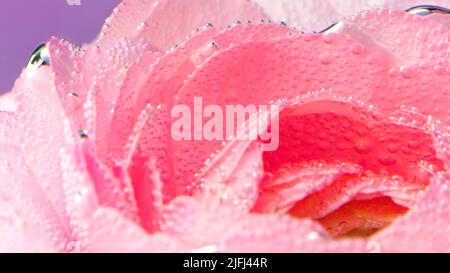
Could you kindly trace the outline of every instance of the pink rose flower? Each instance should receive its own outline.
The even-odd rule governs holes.
[[[246,0],[162,0],[124,0],[107,21],[97,40],[79,48],[55,37],[35,52],[10,93],[0,98],[0,250],[18,252],[382,252],[450,251],[450,87],[450,20],[446,10],[402,12],[415,1],[345,1],[348,5],[336,0],[320,1],[257,1],[261,6]],[[275,116],[255,115],[235,127],[246,125],[248,130],[263,127],[269,132],[278,128],[278,149],[268,151],[263,147],[266,142],[261,134],[255,141],[234,137],[224,140],[175,140],[171,130],[174,120],[171,114],[173,107],[183,104],[193,110],[195,98],[201,98],[204,105],[276,105],[281,110]],[[323,33],[303,33],[322,30],[337,20],[341,21]],[[435,1],[450,7],[449,0]],[[286,20],[287,24],[270,22],[279,19]],[[202,116],[203,124],[212,118]]]

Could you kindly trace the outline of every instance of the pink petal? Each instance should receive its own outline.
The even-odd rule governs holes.
[[[66,214],[63,190],[61,183],[62,171],[59,165],[53,162],[59,162],[59,149],[65,146],[64,112],[58,96],[52,83],[51,71],[47,67],[43,66],[31,76],[28,74],[32,68],[25,70],[21,77],[16,83],[14,90],[17,102],[17,108],[14,127],[9,129],[14,131],[14,137],[11,143],[19,146],[36,179],[48,195],[59,215],[63,218],[63,222],[68,220],[64,217]]]
[[[81,71],[81,62],[77,53],[79,49],[65,41],[52,37],[47,44],[50,56],[51,68],[54,73],[54,81],[55,87],[65,111],[66,115],[70,120],[74,128],[84,129],[86,125],[83,104],[86,100],[86,94],[87,92]]]
[[[388,228],[372,238],[375,241],[381,246],[381,251],[386,252],[448,252],[450,243],[450,232],[448,222],[448,215],[450,215],[450,210],[449,199],[450,201],[449,179],[448,174],[441,174],[433,179],[433,182],[423,198],[418,203],[408,214],[396,221]]]
[[[362,0],[348,0],[344,1],[338,0],[311,1],[307,0],[295,0],[297,1],[285,0],[272,1],[270,0],[254,0],[264,8],[268,15],[277,20],[282,20],[302,31],[320,31],[326,28],[333,23],[339,21],[345,17],[349,17],[357,13],[367,10],[373,10],[377,8],[389,8],[400,11],[418,5],[423,5],[427,4],[438,5],[446,7],[450,6],[450,0]]]
[[[19,230],[26,231],[30,240],[38,242],[42,241],[52,245],[54,250],[62,248],[71,238],[71,229],[54,207],[47,195],[36,181],[26,163],[18,147],[1,145],[0,154],[1,161],[0,175],[3,177],[0,184],[0,199],[2,204],[7,204],[21,218],[17,220]],[[1,251],[12,251],[14,246],[11,245],[6,248],[0,247]],[[13,232],[8,233],[1,233],[7,236]],[[22,244],[23,247],[28,244]]]
[[[14,112],[16,108],[16,102],[13,94],[11,93],[6,93],[0,96],[0,111],[5,112]]]
[[[287,212],[297,202],[329,186],[337,180],[344,177],[351,177],[362,171],[358,165],[344,163],[336,164],[313,161],[313,162],[294,163],[284,165],[272,173],[267,173],[262,183],[262,187],[258,202],[253,209],[256,212],[272,213],[282,211]]]
[[[243,0],[231,0],[227,1],[215,0],[193,0],[188,2],[181,0],[164,0],[158,2],[154,8],[150,17],[145,22],[138,37],[142,38],[157,48],[163,51],[174,45],[182,43],[187,35],[191,33],[195,28],[199,28],[208,23],[212,24],[220,28],[227,25],[231,25],[234,20],[239,20],[243,22],[250,20],[254,21],[266,18],[261,9],[249,1]]]
[[[0,205],[0,252],[26,253],[47,252],[56,252],[57,250],[50,240],[44,236],[40,237],[39,228],[37,224],[32,222],[27,218],[22,218],[15,213],[13,208],[6,203],[2,202]]]
[[[191,105],[194,96],[202,96],[204,104],[234,105],[263,104],[273,100],[293,97],[324,88],[331,88],[330,93],[338,95],[351,96],[370,105],[375,105],[384,113],[389,113],[403,104],[412,107],[417,107],[423,114],[432,114],[439,118],[448,118],[448,108],[438,106],[434,101],[446,101],[450,96],[445,96],[445,78],[437,74],[434,70],[426,69],[417,74],[411,79],[399,75],[389,76],[389,69],[400,70],[388,59],[380,59],[378,51],[373,54],[368,48],[358,51],[353,48],[362,46],[340,35],[325,36],[315,35],[290,38],[267,42],[253,42],[235,46],[220,52],[201,67],[185,85],[179,94],[177,103]],[[180,141],[177,149],[185,153],[193,150],[198,152],[194,158],[207,158],[218,147],[213,145],[201,155],[202,151]],[[195,173],[196,167],[191,170],[184,170],[180,173]],[[427,85],[418,83],[427,80]],[[185,148],[179,147],[186,144]]]
[[[275,20],[281,20],[297,28],[301,31],[310,32],[315,31],[319,31],[325,28],[341,17],[341,14],[336,11],[330,1],[319,1],[297,0],[296,1],[284,0],[273,1],[269,0],[254,0],[259,4],[260,4],[267,13]],[[347,3],[342,3],[340,4],[344,5]]]
[[[124,0],[117,6],[110,17],[106,21],[98,38],[98,43],[103,44],[115,44],[122,39],[128,39],[133,38],[139,33],[139,27],[150,15],[154,9],[155,3],[151,0]]]
[[[158,60],[150,69],[146,69],[144,64],[140,63],[136,64],[136,69],[131,69],[127,76],[128,80],[123,86],[114,113],[112,135],[114,149],[118,150],[119,154],[125,140],[123,136],[131,133],[132,127],[140,113],[149,103],[155,105],[164,104],[171,105],[175,96],[189,75],[194,71],[211,56],[235,43],[253,40],[262,40],[271,39],[285,35],[290,30],[283,26],[271,24],[261,24],[259,25],[238,25],[220,32],[213,28],[208,28],[200,33],[194,35],[184,43]],[[211,44],[214,40],[215,44]]]
[[[430,18],[417,15],[413,15],[402,12],[382,9],[362,13],[343,21],[330,31],[349,34],[353,38],[364,44],[366,47],[373,48],[380,47],[394,57],[395,63],[399,66],[409,67],[421,63],[431,63],[435,65],[439,63],[443,65],[448,64],[448,60],[445,56],[448,45],[450,30]]]
[[[222,204],[231,206],[248,211],[253,207],[260,194],[260,182],[263,175],[262,149],[260,145],[253,145],[248,142],[242,141],[235,141],[219,155],[214,158],[214,163],[209,165],[206,169],[199,177],[194,185],[193,191],[196,199],[206,203],[218,201]]]
[[[7,143],[18,147],[21,151],[25,160],[38,184],[49,199],[65,229],[68,239],[76,241],[83,231],[82,222],[94,204],[96,198],[89,195],[81,199],[77,197],[80,192],[86,190],[91,193],[91,182],[85,175],[85,171],[82,167],[84,162],[76,155],[79,139],[75,139],[79,132],[72,129],[70,122],[66,117],[65,112],[54,84],[53,74],[47,66],[32,66],[25,69],[21,76],[17,81],[13,92],[17,101],[17,109],[14,115],[14,122],[10,123],[5,135]],[[63,245],[58,248],[64,247],[64,251],[70,251]]]
[[[177,90],[179,89],[185,77],[195,69],[195,66],[190,62],[189,57],[196,52],[197,49],[206,43],[216,32],[213,28],[194,36],[183,44],[173,51],[168,53],[160,58],[153,65],[154,59],[145,57],[130,68],[128,74],[120,92],[114,113],[110,138],[111,143],[110,147],[113,158],[119,160],[124,158],[124,146],[136,123],[139,116],[148,104],[157,105],[170,103]]]
[[[170,178],[170,160],[171,154],[170,147],[167,146],[168,138],[167,110],[163,108],[155,108],[149,107],[144,110],[126,147],[128,151],[124,167],[129,174],[132,182],[134,194],[138,208],[138,213],[143,227],[150,232],[158,228],[160,216],[164,199],[174,195],[174,190],[171,184],[168,182]]]
[[[100,208],[95,213],[90,224],[90,228],[89,237],[87,238],[88,252],[176,252],[183,251],[184,247],[174,239],[164,234],[157,233],[150,236],[140,227],[134,223],[126,219],[114,210],[104,208]]]
[[[434,144],[436,149],[438,158],[442,160],[446,165],[448,171],[450,168],[450,127],[438,122],[432,121],[430,121],[430,125],[431,127]]]
[[[97,147],[96,156],[105,164],[109,167],[113,166],[112,158],[108,152],[108,145],[109,130],[114,109],[120,89],[126,78],[129,67],[133,65],[143,56],[151,56],[151,60],[155,60],[158,53],[149,48],[148,44],[144,42],[130,39],[120,39],[122,40],[109,43],[93,43],[86,46],[77,54],[77,58],[80,59],[80,73],[86,86],[86,93],[81,97],[84,104],[84,114],[85,122],[84,127],[78,129],[88,132],[95,141]]]
[[[214,202],[201,204],[189,198],[178,197],[168,206],[165,212],[165,224],[162,228],[164,232],[186,244],[192,251],[209,252],[300,252],[365,251],[365,244],[363,240],[345,241],[332,241],[328,239],[319,225],[309,220],[297,220],[288,216],[248,214],[231,206]]]
[[[135,199],[134,199],[132,186],[128,176],[124,175],[120,177],[116,177],[116,175],[95,157],[95,150],[92,146],[92,143],[85,143],[83,146],[83,159],[86,165],[86,171],[92,181],[96,196],[100,205],[107,206],[115,208],[125,216],[131,219],[137,220],[137,208]]]

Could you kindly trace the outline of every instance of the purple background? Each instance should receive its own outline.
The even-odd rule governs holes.
[[[30,55],[39,44],[46,41],[52,36],[63,38],[75,44],[80,45],[95,38],[99,32],[104,21],[111,13],[115,6],[117,6],[120,0],[80,0],[82,5],[76,6],[69,6],[66,0],[1,0],[0,13],[0,93],[11,90],[14,82],[23,68],[26,64]]]

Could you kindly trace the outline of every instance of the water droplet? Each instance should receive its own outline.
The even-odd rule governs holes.
[[[332,62],[332,58],[328,53],[324,53],[319,56],[319,58],[320,62],[325,65],[327,65],[331,63]]]
[[[411,79],[414,75],[414,70],[412,68],[408,67],[401,67],[400,69],[400,73],[403,78],[407,79]]]
[[[435,74],[442,75],[446,74],[446,69],[445,67],[440,65],[437,65],[434,67],[434,71],[437,73]]]
[[[42,66],[49,66],[50,64],[50,55],[48,47],[46,43],[43,43],[36,48],[31,55],[28,62],[27,67],[34,66],[38,68]]]
[[[318,232],[311,232],[307,234],[307,239],[311,241],[318,239],[320,236]]]
[[[344,25],[343,24],[342,22],[336,22],[338,23],[334,23],[328,27],[318,33],[330,33],[339,32],[340,28]]]
[[[211,45],[217,49],[220,49],[220,47],[217,43],[216,41],[212,41],[211,44]]]
[[[390,165],[392,165],[396,163],[396,158],[391,155],[382,155],[378,157],[378,160],[381,164],[389,166]]]
[[[408,141],[408,147],[412,149],[416,149],[420,147],[420,142],[415,140],[412,140]]]
[[[394,153],[396,153],[397,152],[399,148],[398,145],[393,144],[389,144],[387,148],[389,152]]]
[[[77,99],[79,98],[79,95],[78,94],[74,92],[70,92],[69,95],[69,96],[73,97]]]
[[[354,148],[356,152],[363,154],[367,154],[371,150],[372,144],[369,140],[363,139],[361,140],[360,140],[354,144]]]
[[[88,133],[84,130],[79,130],[79,132],[78,132],[81,139],[88,139],[89,137]]]
[[[391,68],[388,73],[390,73],[388,74],[392,77],[397,77],[398,73],[398,71],[396,69],[392,68]]]
[[[368,64],[373,65],[377,63],[377,59],[376,56],[370,56],[369,58],[368,56],[367,62]]]
[[[361,54],[363,50],[362,46],[358,44],[353,44],[351,47],[351,52],[356,55]]]
[[[195,253],[217,253],[219,251],[219,247],[215,245],[209,245],[207,246],[206,246],[194,249],[190,252]]]
[[[207,23],[203,25],[203,27],[204,29],[213,28],[213,24],[209,23]]]
[[[325,34],[323,37],[323,41],[327,44],[332,44],[334,41],[334,36],[335,38],[334,34],[330,33],[329,34]]]
[[[415,6],[410,8],[406,10],[405,11],[411,14],[419,15],[423,16],[427,16],[433,14],[443,14],[450,15],[450,9],[434,5],[418,5],[420,6]]]

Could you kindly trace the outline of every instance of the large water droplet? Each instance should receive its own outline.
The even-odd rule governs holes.
[[[342,22],[336,22],[338,23],[334,23],[328,27],[318,33],[331,33],[340,32],[338,31],[342,28],[343,24]]]
[[[410,8],[406,10],[405,11],[411,14],[425,16],[433,14],[445,14],[450,15],[450,9],[434,5],[418,5],[420,6],[415,6]]]
[[[48,47],[46,43],[43,43],[36,48],[31,55],[28,62],[27,67],[31,67],[33,66],[37,68],[38,68],[44,65],[49,66],[50,64],[50,55]]]

